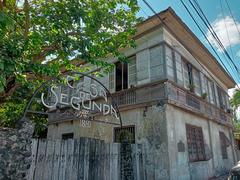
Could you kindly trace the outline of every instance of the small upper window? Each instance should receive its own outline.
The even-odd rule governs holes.
[[[66,134],[62,134],[62,139],[65,140],[69,139],[73,139],[74,135],[74,133],[64,133]]]
[[[127,126],[119,128],[114,128],[114,142],[120,143],[125,142],[131,143],[135,143],[135,127],[133,126]]]

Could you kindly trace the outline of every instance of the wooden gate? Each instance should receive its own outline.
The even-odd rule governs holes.
[[[145,159],[142,153],[143,149],[141,145],[133,144],[105,143],[104,141],[86,138],[82,138],[78,139],[56,140],[33,139],[32,156],[32,163],[29,171],[28,178],[30,180],[146,180],[146,172],[144,166]]]

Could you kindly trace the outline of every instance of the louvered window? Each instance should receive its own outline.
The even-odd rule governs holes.
[[[205,153],[204,144],[202,128],[200,127],[194,126],[187,124],[186,125],[186,130],[187,140],[188,148],[189,160],[190,162],[201,161],[205,160]]]
[[[221,88],[217,86],[217,90],[219,101],[220,108],[225,109],[226,107],[226,95],[224,94],[226,94]]]
[[[200,76],[200,72],[194,68],[192,70],[193,75],[193,79],[194,91],[196,94],[200,96],[201,94],[201,87]]]
[[[131,143],[135,143],[135,127],[133,126],[127,126],[123,127],[118,127],[114,128],[114,142],[121,143],[126,142]]]
[[[174,67],[173,54],[172,49],[167,46],[165,46],[166,63],[166,67],[168,78],[172,80],[173,82],[174,80]]]
[[[180,54],[176,52],[175,51],[175,56],[176,70],[177,79],[177,83],[182,86],[183,84],[183,79],[184,81],[183,76],[182,61],[182,58]]]
[[[136,86],[137,82],[137,75],[136,60],[136,56],[133,56],[129,58],[128,69],[128,86],[129,88],[133,86]]]
[[[189,75],[189,71],[188,68],[187,63],[183,62],[183,73],[184,77],[183,75],[184,79],[184,87],[187,89],[189,89],[190,83],[189,79],[190,79]]]
[[[150,77],[151,81],[154,81],[162,79],[164,76],[163,68],[164,64],[163,57],[163,47],[161,46],[158,46],[154,47],[149,50],[150,52]]]

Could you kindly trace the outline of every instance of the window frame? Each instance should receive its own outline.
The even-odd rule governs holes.
[[[135,61],[135,65],[131,64],[130,63],[129,61],[128,65],[128,88],[131,88],[133,85],[135,87],[137,84],[137,61],[136,54],[133,55],[126,58],[130,61]],[[132,84],[130,84],[130,76],[135,76],[135,82]],[[135,67],[135,73],[131,73],[130,75],[130,67],[131,69],[134,65]]]
[[[64,133],[61,135],[61,139],[64,140],[73,139],[74,137],[74,133],[72,132],[68,133]]]
[[[197,126],[189,124],[186,124],[186,134],[187,142],[188,152],[189,162],[195,162],[202,161],[206,161],[206,156],[204,142],[204,135],[202,129],[202,127]],[[197,133],[199,134],[198,139],[197,137]],[[194,156],[194,151],[196,157],[192,157]],[[200,147],[201,149],[198,148]],[[195,151],[194,149],[195,147]],[[195,133],[192,133],[193,132]]]
[[[116,131],[118,130],[120,134],[121,129],[122,130],[127,130],[127,131],[131,129],[132,132],[129,133],[133,133],[133,142],[129,142],[132,144],[135,144],[136,142],[136,130],[135,125],[127,125],[129,126],[115,127],[113,129],[113,139],[115,143],[123,143],[117,140],[117,133]]]
[[[128,63],[123,62],[119,61],[118,61],[114,63],[115,65],[115,79],[114,77],[115,83],[115,92],[117,92],[130,88],[128,87],[129,85],[129,67]],[[117,90],[117,80],[116,82],[117,76],[117,68],[116,64],[118,63],[121,64],[121,81],[122,79],[121,85],[121,89],[119,90]],[[127,74],[126,76],[127,80],[126,80],[127,82],[124,81],[124,72],[128,73]],[[126,88],[125,86],[126,84]],[[125,69],[126,68],[128,69]]]
[[[227,140],[224,132],[220,131],[219,130],[219,135],[220,143],[221,151],[222,159],[228,159],[228,152],[227,147],[228,149]]]

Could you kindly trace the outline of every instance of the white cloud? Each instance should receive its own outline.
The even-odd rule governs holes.
[[[239,28],[240,30],[240,22],[237,22],[236,20],[236,26],[234,22],[234,21],[230,16],[226,16],[226,17],[219,18],[217,19],[211,24],[213,28],[220,40],[226,49],[227,48],[231,46],[229,45],[234,46],[240,44],[240,36],[238,31]],[[222,52],[222,51],[216,41],[212,36],[210,31],[208,29],[207,36],[208,38],[213,45],[218,48],[218,51]],[[237,24],[238,29],[236,27]],[[228,39],[229,36],[229,41]],[[227,30],[226,28],[227,26]],[[240,55],[240,52],[239,53]]]
[[[235,87],[230,89],[228,89],[228,94],[230,98],[232,98],[236,89],[240,89],[237,87],[240,87],[240,84],[236,84],[238,85],[235,85]]]

